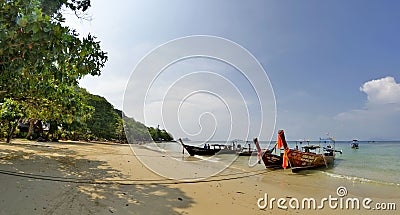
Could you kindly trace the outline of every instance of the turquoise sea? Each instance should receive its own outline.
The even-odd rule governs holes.
[[[400,187],[400,141],[377,141],[373,142],[361,141],[359,143],[359,149],[352,149],[350,146],[351,141],[336,141],[335,144],[336,150],[342,150],[343,154],[337,153],[336,155],[334,167],[328,169],[314,170],[307,171],[306,173],[320,174],[332,178],[336,178],[353,182],[358,182],[370,184],[377,184]],[[158,145],[158,146],[173,156],[182,156],[182,146],[177,143],[163,143]],[[248,162],[248,158],[239,158],[233,163],[244,168],[250,164],[248,163],[254,163],[254,157],[252,162]],[[263,149],[275,145],[262,141],[259,143]],[[204,145],[204,142],[193,141],[187,142],[187,144],[200,146]],[[229,142],[216,141],[208,142],[209,144],[229,144]],[[296,141],[288,141],[289,147],[295,148],[296,144]],[[248,142],[238,142],[244,147],[248,146]],[[319,144],[319,141],[311,141],[310,144]],[[213,161],[223,161],[223,155],[221,159],[220,157]],[[251,142],[251,148],[255,148],[254,143]],[[304,141],[302,145],[308,144]],[[322,142],[320,146],[324,146]],[[185,156],[188,156],[185,151]],[[231,155],[224,155],[225,156],[233,156]],[[300,147],[301,145],[297,142]]]
[[[399,157],[400,145],[399,141],[384,141],[380,142],[359,142],[359,149],[352,149],[349,142],[336,142],[336,149],[343,149],[343,154],[336,156],[334,168],[323,171],[328,175],[332,177],[344,178],[349,180],[373,183],[377,183],[400,186],[400,161]]]

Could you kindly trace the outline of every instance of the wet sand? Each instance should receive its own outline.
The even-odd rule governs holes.
[[[260,209],[256,202],[267,194],[269,199],[273,198],[286,200],[285,206],[289,206],[288,201],[293,198],[301,199],[313,197],[319,202],[322,198],[330,196],[338,197],[336,191],[339,186],[346,186],[348,193],[345,198],[371,198],[376,202],[395,202],[399,208],[400,188],[394,187],[368,184],[364,183],[325,177],[321,174],[309,173],[293,174],[288,170],[268,171],[261,164],[251,169],[242,164],[245,158],[239,158],[227,169],[215,176],[203,179],[198,182],[170,180],[157,175],[140,162],[129,146],[110,143],[84,143],[76,142],[40,143],[17,140],[10,144],[0,143],[0,214],[318,214],[322,212],[326,214],[396,214],[395,211],[360,210],[330,209],[327,202],[324,209],[279,209],[275,200],[272,210],[269,205],[264,209]],[[166,168],[174,169],[165,156],[152,154],[155,162]],[[180,167],[175,171],[183,171]],[[260,201],[261,207],[265,201]]]

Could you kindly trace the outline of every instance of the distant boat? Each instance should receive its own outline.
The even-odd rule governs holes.
[[[282,156],[278,155],[272,153],[276,145],[271,149],[266,149],[263,153],[257,139],[255,137],[253,141],[256,146],[258,153],[260,156],[266,168],[273,169],[277,169],[282,168],[282,165],[283,161]]]
[[[216,153],[221,154],[235,154],[240,150],[235,149],[233,146],[221,144],[211,144],[210,148],[211,147],[216,148],[220,148],[220,151]]]
[[[359,143],[357,139],[353,139],[351,143],[351,148],[356,149],[360,148],[359,147]]]
[[[248,156],[257,155],[258,152],[254,150],[252,150],[249,148],[242,148],[241,150],[236,152],[237,155],[240,156]]]
[[[322,143],[324,143],[326,145],[323,149],[325,153],[330,153],[332,154],[337,152],[341,154],[343,153],[342,150],[336,150],[335,147],[336,149],[335,145],[335,141],[333,137],[329,137],[329,136],[326,138],[320,138],[319,142]],[[333,148],[332,146],[333,144]]]
[[[236,154],[239,156],[248,156],[257,155],[258,152],[255,150],[251,149],[251,145],[248,140],[247,142],[246,140],[246,145],[247,143],[248,147],[241,147],[241,146],[239,143],[237,146],[235,149],[236,149]]]

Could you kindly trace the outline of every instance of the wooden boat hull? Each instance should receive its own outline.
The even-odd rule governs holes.
[[[301,170],[318,168],[323,167],[328,167],[334,163],[334,156],[327,156],[323,154],[317,154],[310,152],[303,152],[289,149],[287,153],[289,164],[292,170],[292,172],[297,172]]]
[[[220,150],[216,153],[221,154],[235,154],[238,152],[236,150],[223,148],[223,149]]]
[[[255,139],[253,141],[256,146],[258,153],[262,154],[261,159],[263,162],[266,168],[276,169],[281,168],[282,168],[282,165],[283,161],[282,156],[274,154],[272,154],[273,150],[273,149],[262,151],[257,138],[253,138]]]
[[[242,151],[235,153],[239,156],[248,156],[257,155],[257,152],[255,151]]]
[[[274,154],[266,152],[265,152],[262,157],[263,162],[266,168],[278,169],[283,167],[282,166],[283,161],[282,156],[281,156]]]
[[[189,154],[190,156],[199,155],[214,155],[220,151],[222,149],[214,149],[212,148],[208,149],[195,146],[187,145],[186,144],[182,144],[185,149]]]
[[[288,147],[283,130],[278,131],[278,141],[282,141],[281,142],[286,152],[289,163],[290,168],[291,166],[292,172],[297,172],[301,170],[308,169],[312,169],[324,167],[326,168],[334,164],[334,153],[318,154],[312,152],[306,151],[305,152],[291,149]]]

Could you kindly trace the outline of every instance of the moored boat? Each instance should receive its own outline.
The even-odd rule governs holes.
[[[205,144],[204,147],[200,147],[186,144],[183,143],[182,139],[179,139],[179,141],[184,148],[191,156],[198,155],[206,155],[225,154],[235,154],[236,152],[237,151],[233,149],[229,146],[221,144]]]
[[[238,151],[235,153],[239,156],[248,156],[257,155],[258,152],[254,150],[249,149],[251,150],[246,149],[248,148],[244,148],[240,151]]]
[[[248,146],[249,147],[239,147],[237,150],[236,154],[239,156],[248,156],[257,155],[258,152],[255,150],[251,149],[251,146],[249,142],[247,140],[246,142]]]
[[[327,168],[333,164],[335,155],[334,151],[327,151],[323,153],[315,153],[316,149],[320,149],[320,146],[316,145],[311,145],[303,146],[301,151],[299,150],[289,148],[285,138],[284,130],[280,130],[278,133],[278,147],[283,146],[288,163],[292,170],[292,172],[297,172],[301,170],[318,168],[323,167]]]
[[[211,144],[211,146],[209,147],[216,148],[220,148],[220,151],[216,152],[219,154],[236,154],[238,150],[233,147],[233,146],[221,144]]]
[[[277,169],[278,168],[282,168],[282,162],[283,164],[282,156],[278,155],[272,153],[276,145],[271,149],[266,149],[264,152],[262,151],[257,138],[254,138],[254,143],[256,146],[258,153],[258,154],[266,167],[267,168]]]

